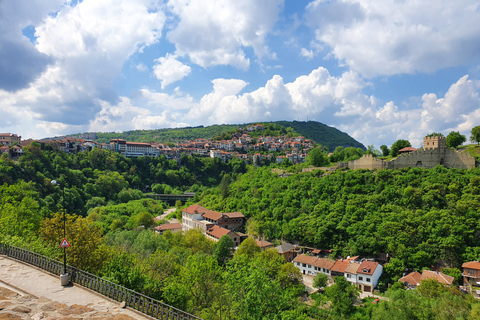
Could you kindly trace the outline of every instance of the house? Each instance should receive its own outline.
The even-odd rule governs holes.
[[[214,224],[209,222],[203,218],[203,214],[209,211],[209,210],[199,205],[192,205],[182,210],[182,230],[187,231],[191,229],[197,228],[201,230],[205,233],[207,229],[213,226]]]
[[[214,225],[206,231],[206,237],[213,241],[218,242],[222,236],[227,235],[232,239],[234,246],[238,246],[241,243],[239,235],[232,231],[218,226]]]
[[[373,288],[378,284],[378,280],[382,274],[383,268],[378,262],[368,261],[363,261],[360,265],[357,271],[357,286],[361,291],[368,292],[373,292]]]
[[[399,279],[398,281],[403,283],[407,288],[411,288],[411,289],[415,288],[420,285],[420,283],[422,275],[421,273],[415,271],[413,272],[412,272]]]
[[[270,248],[273,248],[273,244],[269,242],[264,240],[260,240],[256,239],[255,241],[258,246],[264,251]]]
[[[166,231],[169,230],[173,233],[177,233],[181,231],[182,231],[182,224],[180,223],[165,223],[167,224],[163,224],[156,227],[153,229],[158,233],[162,234]]]
[[[329,275],[331,274],[331,269],[335,262],[334,260],[327,259],[323,258],[319,258],[314,256],[309,256],[302,254],[295,256],[293,261],[294,265],[299,268],[302,274],[308,274],[316,276],[317,274],[322,273]]]
[[[470,285],[477,285],[478,282],[480,282],[480,262],[478,261],[471,261],[462,264],[463,272],[463,280],[465,285],[469,284]]]
[[[434,279],[438,281],[440,283],[449,286],[453,285],[455,278],[437,271],[423,270],[421,280]]]
[[[335,264],[332,266],[331,271],[331,275],[332,277],[339,276],[345,277],[345,271],[348,266],[350,262],[348,260],[340,259],[338,260],[336,260]]]
[[[422,274],[418,272],[412,272],[401,278],[398,282],[402,282],[407,288],[413,289],[419,286],[422,280],[433,279],[437,280],[439,283],[450,286],[452,285],[455,279],[454,277],[445,274],[437,271],[424,270]]]
[[[244,225],[245,219],[244,215],[240,212],[222,213],[211,210],[209,210],[201,215],[202,217],[210,223],[223,227],[227,229],[234,230]]]
[[[346,280],[354,284],[358,283],[357,282],[357,273],[361,263],[353,262],[353,260],[349,260],[350,262],[346,268],[344,273]]]
[[[297,256],[300,251],[299,247],[295,245],[290,244],[286,243],[288,244],[283,244],[279,246],[275,247],[275,248],[278,252],[280,255],[284,256],[287,262],[292,262],[296,256]]]

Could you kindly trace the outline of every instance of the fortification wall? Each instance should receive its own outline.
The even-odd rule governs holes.
[[[406,154],[402,154],[397,158],[388,162],[374,157],[370,154],[363,155],[360,159],[352,161],[340,163],[338,164],[338,168],[343,168],[348,167],[353,170],[362,169],[372,170],[391,169],[397,169],[411,167],[417,167],[430,169],[435,167],[440,164],[448,168],[470,169],[475,167],[475,158],[464,152],[462,152],[448,148],[437,148],[433,149],[423,150],[422,149]]]

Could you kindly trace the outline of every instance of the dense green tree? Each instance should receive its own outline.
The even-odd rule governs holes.
[[[466,137],[458,132],[453,131],[449,133],[446,138],[446,146],[448,147],[455,148],[461,145],[465,142],[466,142]]]
[[[326,288],[326,287],[328,283],[328,277],[326,274],[322,273],[318,273],[314,279],[313,283],[313,287],[318,289],[322,288]]]
[[[390,152],[393,157],[395,157],[398,155],[398,151],[402,149],[407,147],[411,147],[411,145],[409,141],[400,139],[401,140],[397,140],[392,146],[391,145]]]
[[[386,157],[389,155],[390,151],[386,145],[381,145],[380,148],[381,151],[383,156]]]
[[[477,145],[480,145],[480,126],[475,126],[471,131],[470,141],[473,142],[477,142]]]
[[[252,258],[257,254],[261,252],[261,248],[256,244],[255,240],[251,237],[247,237],[239,246],[235,252],[235,256],[238,256],[245,255],[251,258]]]
[[[316,147],[317,148],[312,148],[308,153],[307,159],[306,160],[308,164],[317,167],[328,165],[329,161],[329,159],[326,155],[324,150],[322,148]]]
[[[331,302],[332,311],[336,314],[346,317],[354,312],[354,308],[353,304],[355,299],[359,294],[358,289],[343,277],[338,276],[334,278],[334,284],[326,288],[325,293],[327,297]]]
[[[227,261],[232,257],[232,253],[234,246],[234,244],[230,236],[224,234],[216,244],[214,252],[214,254],[216,258],[219,265],[224,266]]]

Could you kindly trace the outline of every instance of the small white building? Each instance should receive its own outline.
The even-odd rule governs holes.
[[[378,284],[378,281],[382,273],[383,268],[378,262],[368,261],[363,261],[360,265],[357,271],[357,287],[361,290],[365,292],[373,292],[373,288]]]

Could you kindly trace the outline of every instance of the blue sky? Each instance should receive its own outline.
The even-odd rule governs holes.
[[[420,147],[423,136],[428,133],[458,131],[468,136],[472,127],[480,124],[480,2],[468,0],[449,1],[443,0],[321,0],[311,1],[289,0],[171,0],[167,1],[147,0],[0,0],[0,110],[2,114],[1,131],[20,134],[24,138],[36,138],[90,131],[116,131],[278,120],[316,120],[344,131],[366,145],[391,145],[396,139],[409,139],[415,147]]]

